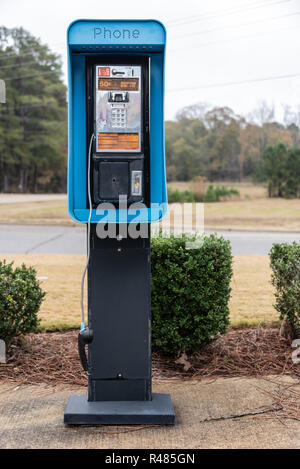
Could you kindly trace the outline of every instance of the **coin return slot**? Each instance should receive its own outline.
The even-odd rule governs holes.
[[[134,196],[141,196],[142,194],[142,171],[132,171],[131,186],[131,195]]]

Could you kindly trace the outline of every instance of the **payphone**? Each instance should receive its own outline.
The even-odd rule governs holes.
[[[95,138],[95,145],[93,153],[92,184],[93,203],[97,205],[104,202],[110,202],[118,204],[120,195],[126,195],[128,203],[145,202],[149,205],[149,194],[147,190],[149,178],[149,102],[148,75],[148,59],[141,57],[115,57],[111,56],[102,58],[102,60],[91,58],[87,63],[91,91],[90,110],[93,127]]]
[[[152,393],[151,360],[150,224],[163,218],[167,209],[167,194],[164,149],[164,70],[166,31],[160,22],[152,20],[79,20],[72,23],[68,30],[69,115],[68,202],[69,215],[76,221],[87,224],[87,239],[88,253],[86,267],[88,278],[88,313],[86,322],[82,293],[82,324],[78,339],[78,347],[82,365],[88,376],[88,396],[71,396],[65,410],[64,419],[65,424],[174,424],[174,412],[170,396],[166,394]],[[115,225],[114,236],[101,236],[107,231],[103,228]],[[141,226],[140,236],[132,235],[131,225]]]

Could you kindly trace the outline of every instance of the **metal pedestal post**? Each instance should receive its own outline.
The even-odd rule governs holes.
[[[93,330],[93,341],[88,347],[89,378],[88,383],[88,396],[72,396],[69,401],[65,410],[64,420],[65,424],[174,424],[174,412],[170,396],[165,394],[152,394],[151,387],[151,301],[150,278],[150,236],[145,238],[101,239],[97,237],[96,225],[92,223],[90,238],[91,253],[88,274],[88,308],[89,328]]]

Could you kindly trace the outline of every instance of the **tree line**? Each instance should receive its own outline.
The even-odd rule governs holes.
[[[262,180],[263,156],[267,148],[281,143],[287,147],[300,148],[300,110],[294,111],[289,107],[285,105],[283,123],[276,122],[274,118],[274,108],[263,102],[249,116],[245,117],[237,115],[229,107],[217,107],[209,110],[207,104],[200,104],[184,108],[177,115],[175,121],[166,121],[166,152],[168,181],[176,180],[187,181],[192,179],[196,176],[202,176],[211,181],[240,181],[249,177]]]

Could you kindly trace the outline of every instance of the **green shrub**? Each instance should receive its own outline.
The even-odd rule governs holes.
[[[213,340],[220,334],[225,333],[229,324],[229,311],[228,304],[230,296],[230,282],[232,274],[232,259],[230,243],[223,238],[212,235],[205,237],[194,237],[185,235],[180,238],[172,236],[165,238],[161,235],[152,239],[151,247],[152,279],[152,339],[154,348],[172,354],[182,351],[190,353]],[[186,242],[197,241],[199,245],[198,249],[187,249]]]
[[[36,272],[34,268],[28,267],[24,264],[20,267],[13,268],[13,263],[6,264],[6,261],[0,261],[0,338],[8,344],[14,336],[35,331],[39,322],[37,315],[45,294],[41,289],[38,281],[36,277]]]
[[[187,190],[183,191],[179,191],[178,189],[174,190],[168,188],[168,202],[170,203],[181,202],[179,203],[198,202],[202,202],[204,199],[192,191]]]
[[[217,185],[215,186],[211,184],[208,188],[204,196],[195,192],[188,190],[183,191],[175,190],[168,188],[168,202],[171,203],[180,202],[178,203],[199,202],[217,202],[221,200],[221,199],[225,199],[234,195],[238,196],[240,195],[239,191],[233,188],[228,188],[225,186],[221,186]]]
[[[225,185],[221,186],[217,185],[215,186],[211,184],[208,188],[204,196],[204,202],[217,202],[221,200],[232,196],[233,195],[239,196],[240,194],[238,190],[233,188],[227,188]]]
[[[300,332],[300,245],[295,242],[291,244],[286,243],[278,244],[273,244],[270,254],[270,263],[272,270],[272,283],[276,290],[275,294],[276,300],[275,308],[280,314],[280,319],[282,322],[282,334],[291,340],[297,337]]]

